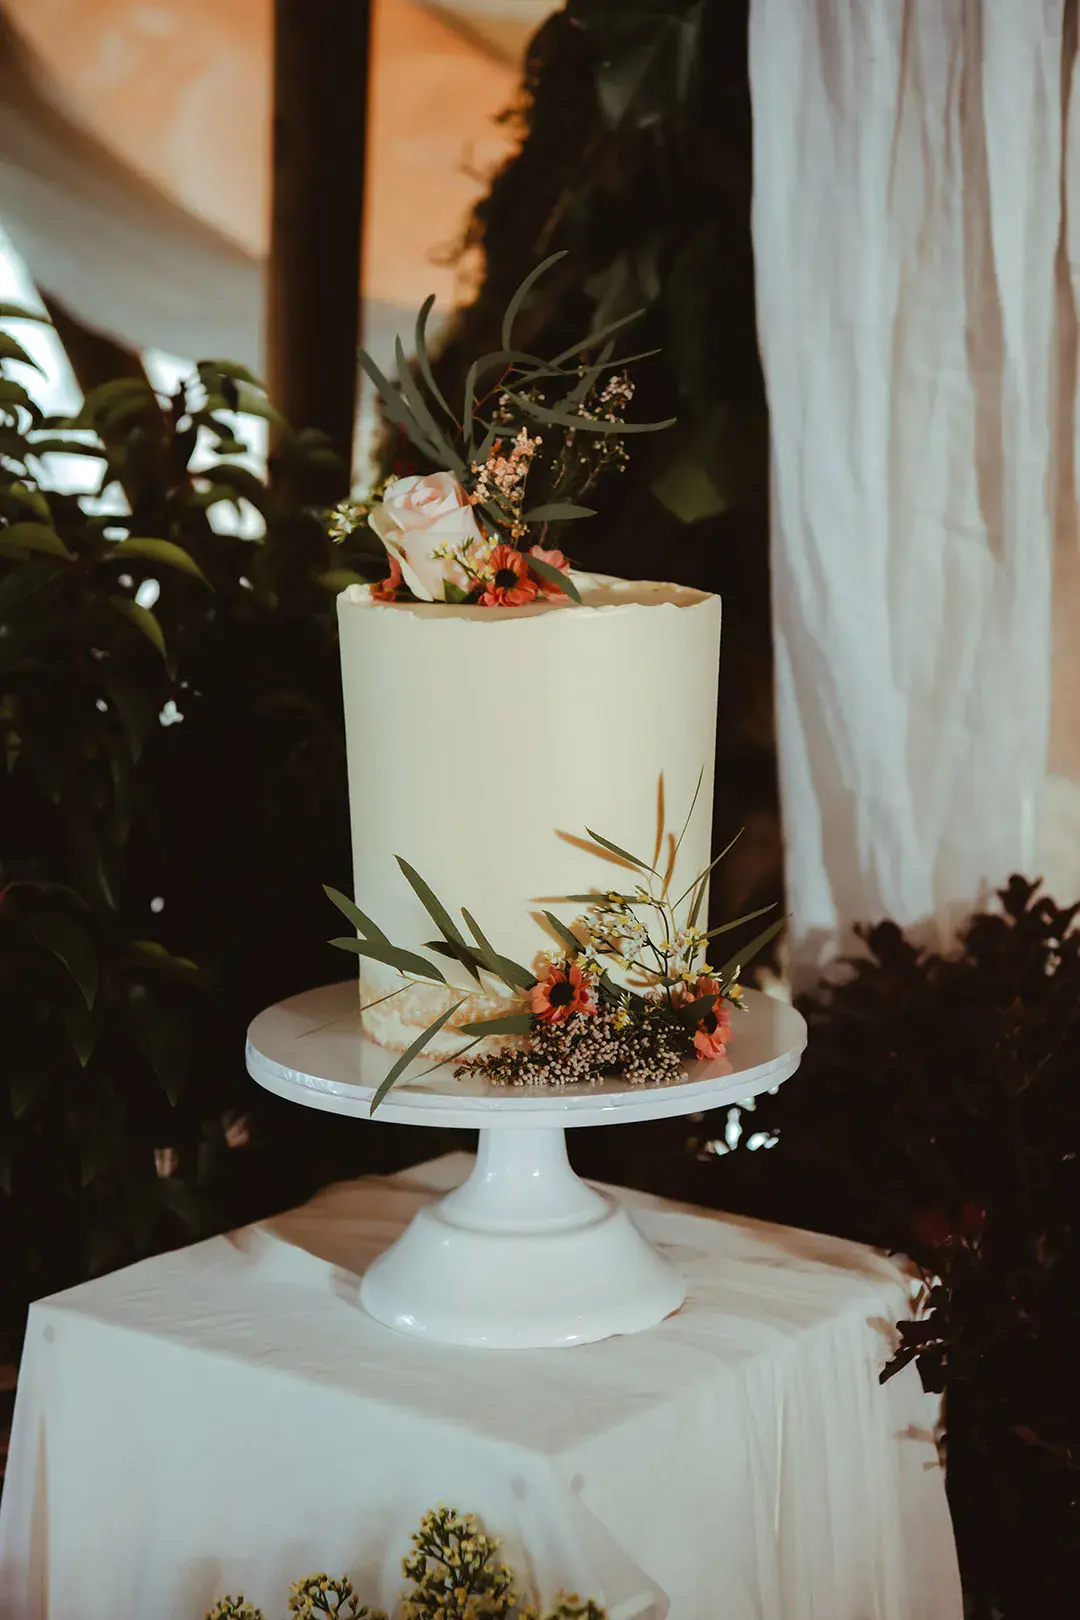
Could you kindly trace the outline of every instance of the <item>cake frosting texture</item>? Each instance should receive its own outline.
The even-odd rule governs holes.
[[[502,609],[374,600],[368,586],[351,586],[338,599],[356,902],[397,945],[416,949],[438,933],[398,867],[398,855],[417,869],[455,919],[466,906],[497,951],[532,969],[539,954],[558,945],[541,913],[546,908],[570,923],[584,906],[559,900],[568,894],[633,887],[635,875],[590,840],[587,827],[665,870],[700,779],[701,787],[670,878],[678,895],[709,862],[721,612],[719,598],[689,588],[576,574],[583,605],[548,600]],[[418,984],[363,1014],[369,1035],[401,1051],[451,1002],[448,994]],[[463,1044],[453,1025],[504,1010],[504,988],[494,982],[481,992],[457,964],[434,957],[460,995],[473,997],[429,1048],[445,1052]],[[395,970],[363,961],[360,991],[367,1001],[401,987]]]

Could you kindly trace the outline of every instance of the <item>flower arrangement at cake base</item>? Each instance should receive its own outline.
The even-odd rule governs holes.
[[[499,1542],[485,1534],[475,1517],[442,1507],[426,1514],[412,1538],[412,1552],[403,1558],[403,1573],[410,1585],[402,1595],[398,1620],[511,1620],[541,1620],[541,1611],[530,1603],[522,1603],[511,1571],[496,1559]],[[293,1584],[287,1606],[295,1620],[315,1620],[321,1614],[343,1620],[390,1620],[384,1612],[362,1604],[347,1577],[332,1578],[320,1571]],[[560,1592],[551,1608],[543,1611],[543,1620],[606,1620],[606,1610],[594,1600]],[[223,1597],[208,1611],[204,1620],[266,1620],[262,1610],[240,1595]]]
[[[461,966],[485,996],[497,985],[506,1011],[453,1026],[464,1043],[422,1073],[452,1064],[455,1075],[478,1074],[496,1086],[547,1086],[599,1082],[615,1076],[634,1085],[685,1079],[687,1062],[723,1059],[731,1029],[731,1011],[745,1011],[740,979],[743,968],[783,927],[783,918],[772,922],[719,967],[707,960],[713,940],[775,909],[767,906],[707,931],[699,925],[711,871],[732,846],[728,846],[675,898],[669,889],[681,838],[673,842],[664,871],[587,828],[594,845],[641,876],[633,888],[560,897],[586,908],[569,926],[547,908],[541,913],[557,945],[530,968],[497,951],[470,912],[462,907],[463,931],[417,871],[399,856],[397,864],[441,936],[423,947]],[[358,933],[330,941],[336,948],[389,965],[401,974],[401,987],[378,999],[381,1004],[419,984],[441,992],[448,1005],[396,1060],[373,1099],[372,1109],[477,992],[453,989],[442,970],[416,952],[395,946],[374,921],[343,893],[327,885],[325,892]]]

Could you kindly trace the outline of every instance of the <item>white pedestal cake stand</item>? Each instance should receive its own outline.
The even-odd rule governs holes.
[[[432,1060],[420,1060],[398,1081],[376,1112],[380,1121],[480,1131],[476,1166],[465,1184],[420,1211],[402,1236],[364,1274],[359,1298],[370,1315],[392,1328],[439,1342],[501,1349],[567,1346],[645,1330],[677,1310],[686,1296],[680,1271],[646,1240],[618,1201],[580,1181],[568,1164],[565,1129],[627,1123],[700,1112],[732,1104],[778,1086],[796,1070],[806,1042],[806,1023],[793,1008],[764,994],[747,992],[747,1015],[734,1017],[729,1059],[689,1065],[687,1080],[648,1087],[617,1082],[560,1088],[496,1088],[474,1075],[456,1081],[450,1063],[419,1079]],[[371,1099],[395,1058],[362,1035],[355,980],[288,999],[258,1015],[248,1030],[247,1068],[258,1084],[284,1098],[333,1113],[369,1120]]]

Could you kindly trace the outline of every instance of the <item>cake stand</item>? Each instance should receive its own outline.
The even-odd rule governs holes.
[[[792,1007],[762,993],[747,992],[747,1014],[735,1017],[729,1059],[688,1065],[687,1080],[644,1087],[615,1082],[560,1088],[495,1088],[477,1075],[455,1080],[450,1063],[429,1074],[432,1059],[418,1060],[395,1085],[374,1115],[377,1121],[480,1131],[475,1169],[463,1185],[419,1211],[405,1232],[362,1276],[360,1302],[373,1317],[391,1328],[438,1342],[498,1349],[568,1346],[648,1329],[678,1309],[685,1297],[685,1280],[673,1262],[647,1241],[618,1200],[578,1179],[567,1160],[565,1129],[637,1122],[716,1109],[775,1088],[796,1070],[806,1042],[806,1023]],[[362,1035],[356,980],[296,996],[265,1010],[249,1026],[247,1068],[255,1082],[283,1098],[340,1115],[369,1120],[371,1099],[395,1058]]]

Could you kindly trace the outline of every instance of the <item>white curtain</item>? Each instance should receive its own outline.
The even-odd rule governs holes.
[[[1065,207],[1067,108],[1075,41],[1074,0],[753,0],[750,43],[755,137],[754,229],[761,343],[772,419],[772,552],[778,719],[794,978],[803,979],[849,945],[851,924],[888,915],[942,943],[961,916],[1014,870],[1033,874],[1041,858],[1080,893],[1080,731],[1075,678],[1080,662],[1065,642],[1080,605],[1071,450],[1075,426],[1075,332]],[[1058,648],[1051,646],[1055,549],[1058,553]],[[1052,697],[1060,683],[1053,724],[1060,771],[1048,757]]]

